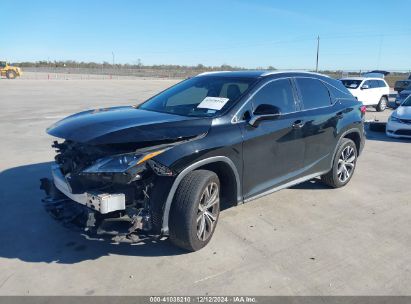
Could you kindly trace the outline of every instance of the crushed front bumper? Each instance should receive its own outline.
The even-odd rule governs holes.
[[[150,215],[141,211],[137,212],[126,207],[125,200],[125,195],[121,193],[87,192],[79,194],[73,194],[69,184],[61,172],[58,165],[52,165],[52,179],[45,178],[41,179],[41,184],[40,189],[45,191],[46,197],[42,200],[46,210],[52,217],[60,222],[66,227],[72,229],[80,230],[82,235],[89,239],[108,240],[114,242],[136,243],[155,238],[160,238],[161,235],[153,234],[146,228],[151,226],[151,222]]]
[[[115,194],[100,192],[87,192],[79,194],[73,194],[71,190],[70,186],[61,172],[59,166],[55,164],[56,165],[52,165],[52,171],[53,181],[56,188],[66,196],[72,200],[78,203],[88,207],[102,214],[106,214],[114,211],[125,210],[125,195],[122,193],[115,193]]]

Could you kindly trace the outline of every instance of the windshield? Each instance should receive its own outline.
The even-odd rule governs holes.
[[[344,79],[346,80],[341,80],[341,81],[346,88],[349,88],[354,89],[358,88],[362,81],[363,80]]]
[[[404,101],[401,105],[402,106],[411,106],[411,95],[409,95]]]
[[[233,105],[239,98],[243,96],[250,87],[257,79],[253,78],[236,78],[217,76],[201,76],[186,80],[172,87],[153,97],[138,107],[141,109],[160,112],[188,116],[208,117],[215,116]]]

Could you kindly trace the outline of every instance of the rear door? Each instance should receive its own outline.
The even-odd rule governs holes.
[[[276,186],[285,183],[289,180],[298,175],[303,165],[304,149],[304,143],[302,140],[301,129],[295,126],[300,120],[300,115],[296,101],[296,92],[291,79],[287,78],[268,81],[259,88],[258,88],[245,105],[243,112],[239,116],[244,118],[240,125],[243,136],[243,191],[245,199],[252,197],[267,191]],[[274,105],[280,109],[281,114],[278,118],[271,120],[263,120],[256,126],[252,126],[247,122],[251,116],[253,112],[260,104],[270,104]]]
[[[329,169],[336,144],[337,125],[339,120],[343,117],[343,113],[339,112],[341,108],[334,101],[325,83],[318,79],[306,77],[298,77],[295,79],[297,86],[302,106],[301,117],[304,124],[301,130],[305,146],[304,151],[304,175],[308,175],[321,172]]]
[[[388,95],[390,94],[390,90],[387,84],[384,80],[377,80],[377,82],[379,86],[380,98],[383,95]]]

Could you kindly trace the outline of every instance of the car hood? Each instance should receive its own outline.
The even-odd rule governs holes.
[[[82,143],[99,144],[136,143],[170,141],[194,137],[205,133],[210,129],[212,118],[203,118],[189,117],[137,109],[131,106],[125,106],[123,107],[117,107],[85,111],[70,116],[59,121],[47,129],[47,133],[53,136]]]
[[[411,119],[411,107],[409,106],[401,106],[392,114],[401,119]]]

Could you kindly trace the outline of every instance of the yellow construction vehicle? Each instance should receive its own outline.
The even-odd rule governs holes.
[[[21,69],[18,67],[13,66],[9,65],[6,61],[0,61],[0,69],[1,77],[6,77],[9,79],[14,79],[22,75]]]

